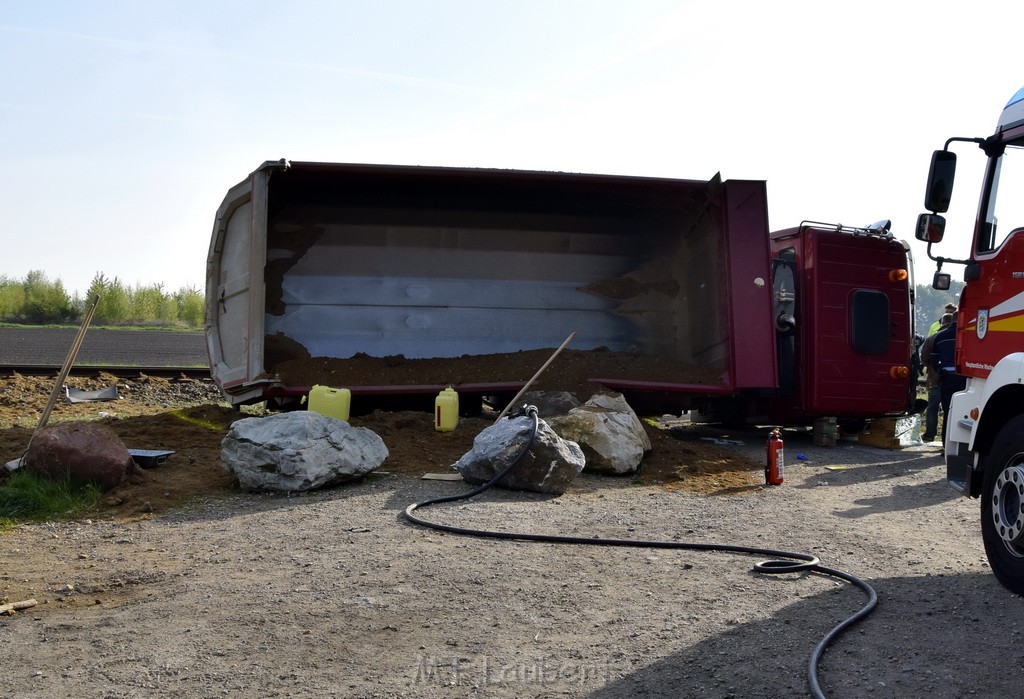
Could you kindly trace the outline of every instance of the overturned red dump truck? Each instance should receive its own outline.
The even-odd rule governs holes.
[[[450,384],[459,391],[462,411],[511,399],[531,375],[488,375],[470,370],[476,359],[539,354],[534,369],[573,332],[574,361],[594,357],[589,384],[622,392],[640,413],[698,411],[731,419],[801,425],[823,416],[855,420],[907,412],[915,381],[910,248],[890,234],[887,223],[865,228],[809,223],[769,235],[765,182],[715,179],[708,181],[508,170],[301,162],[268,161],[228,192],[216,215],[208,261],[207,330],[212,376],[233,405],[265,401],[279,408],[295,407],[315,383],[351,389],[353,411],[429,398]],[[397,369],[420,361],[448,365],[439,378],[409,382]],[[396,367],[394,376],[334,370],[372,358]],[[545,374],[545,387],[556,388],[564,372],[556,362]]]

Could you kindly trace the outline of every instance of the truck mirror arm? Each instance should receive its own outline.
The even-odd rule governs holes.
[[[958,264],[964,264],[969,271],[977,264],[970,260],[957,260],[949,258],[932,256],[930,252],[931,243],[928,248],[928,256],[937,262],[937,267],[933,277],[932,288],[944,291],[949,290],[951,283],[951,275],[947,273],[942,273],[942,265],[947,262]],[[967,276],[967,272],[965,272],[965,277]]]
[[[949,137],[945,143],[944,150],[949,150],[950,145],[954,142],[962,142],[978,144],[987,153],[989,148],[991,148],[993,143],[993,137],[979,138],[981,137]]]
[[[931,250],[933,244],[929,243],[927,247],[926,253],[929,258],[937,263],[937,271],[940,271],[944,263],[949,263],[967,265],[971,264],[973,260],[964,260],[932,255]]]
[[[936,151],[933,155],[932,167],[929,173],[929,184],[926,196],[926,207],[948,204],[948,199],[944,202],[931,195],[940,181],[936,178],[944,175],[951,184],[955,165],[955,155],[949,151],[951,144],[955,142],[976,143],[988,157],[999,157],[1005,150],[1005,143],[997,134],[986,138],[951,137],[945,142],[943,151]],[[965,274],[977,274],[976,265],[972,260],[964,260],[932,255],[932,245],[941,241],[945,220],[932,211],[931,215],[923,214],[918,218],[918,230],[916,236],[919,240],[927,241],[926,256],[938,264],[933,280],[933,289],[949,289],[950,275],[941,271],[944,263],[962,264],[966,266]],[[937,163],[946,165],[945,170],[937,170]],[[949,156],[941,160],[937,158],[948,152]],[[937,233],[930,230],[931,226],[937,227]]]

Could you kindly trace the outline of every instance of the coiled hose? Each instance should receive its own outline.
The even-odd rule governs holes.
[[[437,504],[468,499],[487,491],[514,469],[531,448],[536,438],[539,424],[538,412],[535,406],[526,405],[507,417],[511,418],[526,415],[532,418],[532,429],[526,445],[502,471],[489,481],[465,493],[428,499],[409,505],[404,512],[405,519],[415,525],[459,535],[498,539],[505,539],[564,544],[642,548],[699,550],[765,556],[770,559],[755,564],[753,571],[763,574],[776,574],[810,572],[843,580],[860,588],[868,597],[867,603],[858,611],[831,629],[814,648],[807,665],[807,676],[811,695],[821,699],[825,697],[818,681],[817,667],[826,648],[846,630],[869,615],[877,605],[877,593],[867,582],[849,573],[821,565],[818,557],[809,554],[764,548],[712,543],[640,540],[519,533],[465,528],[431,522],[414,515],[415,510]]]

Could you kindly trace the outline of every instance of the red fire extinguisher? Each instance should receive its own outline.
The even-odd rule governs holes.
[[[769,485],[782,485],[784,478],[784,454],[783,441],[779,429],[774,429],[766,442],[766,453],[765,482]]]

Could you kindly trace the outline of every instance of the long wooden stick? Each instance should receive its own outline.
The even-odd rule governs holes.
[[[69,351],[43,413],[32,436],[45,426],[47,422],[68,374],[76,358],[87,329],[90,324],[99,300],[99,295],[96,295],[86,313],[74,342]]]
[[[87,311],[73,343],[63,364],[60,368],[60,373],[57,377],[57,381],[50,392],[50,399],[46,401],[46,405],[32,434],[29,438],[29,443],[25,445],[25,452],[17,459],[17,466],[20,467],[25,459],[25,454],[29,453],[29,448],[39,431],[45,427],[62,388],[69,374],[81,347],[93,315],[96,311],[96,306],[99,302],[99,294],[92,298],[92,303]]]
[[[513,398],[505,407],[498,417],[496,421],[504,417],[509,410],[516,402],[529,388],[541,374],[553,361],[575,336],[574,330],[533,376]]]
[[[23,454],[17,461],[18,467],[22,465],[23,460],[28,451],[35,436],[46,425],[69,372],[76,358],[88,327],[92,319],[99,301],[99,295],[95,295],[91,304],[84,318],[74,341],[70,349],[49,397],[48,401],[34,431],[30,437]]]

